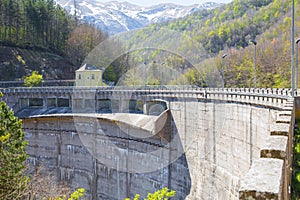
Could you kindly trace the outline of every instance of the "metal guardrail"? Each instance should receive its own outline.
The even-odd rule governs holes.
[[[41,84],[40,85],[41,87],[58,86],[74,86],[75,84],[75,80],[43,80]],[[20,87],[24,87],[24,81],[0,81],[0,88],[7,88]]]
[[[120,95],[124,94],[141,95],[160,95],[166,97],[170,96],[173,97],[190,97],[208,99],[229,100],[233,101],[250,102],[258,102],[263,105],[264,103],[268,102],[272,104],[284,101],[291,97],[291,89],[263,88],[218,88],[201,88],[196,86],[190,85],[176,85],[172,86],[168,85],[169,86],[113,86],[91,87],[62,86],[58,87],[34,87],[30,88],[26,87],[8,88],[0,88],[0,90],[4,95],[7,94],[15,95],[25,93],[32,93],[34,94],[39,93],[43,94],[52,93],[66,93],[70,94],[79,92],[80,93],[91,92],[96,94],[100,94],[104,92],[104,94],[114,93]]]
[[[179,91],[186,90],[201,91],[222,92],[236,92],[257,93],[279,94],[282,95],[290,95],[291,93],[291,89],[277,88],[223,88],[225,89],[219,88],[201,88],[196,86],[190,85],[169,85],[165,86],[161,85],[163,86],[101,86],[95,87],[85,86],[87,87],[81,86],[59,86],[37,87],[31,87],[33,88],[25,87],[3,88],[0,87],[0,90],[41,90],[58,89],[63,90],[67,89],[78,90],[175,90]]]
[[[265,95],[270,95],[287,96],[285,97],[291,96],[291,89],[283,89],[261,88],[257,89],[251,88],[223,88],[225,89],[219,88],[201,88],[194,86],[119,86],[87,87],[63,86],[55,87],[34,87],[30,88],[26,87],[6,88],[0,88],[3,93],[20,92],[26,92],[33,91],[37,92],[50,91],[94,91],[98,92],[105,91],[136,91],[151,92],[174,91],[181,93],[188,92],[204,92],[213,94],[225,94],[225,93],[229,94],[258,95],[256,94]]]

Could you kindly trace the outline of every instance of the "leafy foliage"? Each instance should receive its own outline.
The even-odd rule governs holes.
[[[292,175],[292,199],[294,199],[298,200],[300,195],[300,131],[299,127],[300,123],[298,120],[296,128],[295,133],[294,139],[295,137],[294,143],[293,158],[293,162],[292,166],[293,170]]]
[[[167,200],[171,197],[174,197],[176,195],[176,191],[168,189],[169,188],[163,188],[153,193],[148,193],[147,198],[143,199],[146,200]],[[133,199],[134,200],[138,200],[142,197],[138,194],[137,193]],[[125,200],[130,200],[130,198],[126,198]]]
[[[25,199],[40,199],[35,197],[41,197],[41,199],[56,200],[78,200],[85,195],[85,189],[79,188],[68,196],[67,194],[69,190],[64,187],[57,187],[52,184],[56,183],[52,177],[42,177],[39,168],[31,177],[31,181],[25,172],[26,168],[24,163],[28,158],[25,148],[28,142],[24,138],[25,134],[22,130],[22,121],[15,117],[13,111],[10,110],[5,102],[1,100],[0,105],[0,199],[10,200]],[[53,197],[50,196],[46,197],[54,189],[55,194],[64,192],[67,195],[56,195]],[[2,97],[2,93],[0,93],[0,97]]]
[[[83,188],[78,188],[77,190],[73,192],[68,200],[79,200],[81,196],[82,197],[84,195],[85,191],[85,189]]]
[[[25,77],[24,80],[24,85],[28,87],[32,87],[40,85],[43,79],[42,75],[37,72],[38,71],[33,71],[31,75]]]
[[[80,200],[81,198],[82,197],[83,197],[85,193],[85,189],[83,188],[79,188],[73,192],[70,196],[70,197],[65,196],[61,197],[50,198],[47,200]]]
[[[24,162],[28,157],[25,150],[27,143],[24,139],[24,133],[22,130],[22,121],[15,117],[13,112],[9,109],[5,102],[1,101],[0,104],[0,199],[13,200],[21,198],[26,188],[29,178],[24,175]]]

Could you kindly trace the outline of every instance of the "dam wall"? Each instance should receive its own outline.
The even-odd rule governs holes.
[[[126,99],[149,101],[159,98],[168,103],[167,117],[157,123],[161,129],[153,133],[150,129],[138,127],[134,121],[135,116],[130,117],[125,127],[117,120],[108,120],[103,116],[83,114],[36,116],[24,119],[24,130],[29,141],[28,151],[32,163],[43,161],[52,168],[60,180],[67,180],[75,187],[79,186],[86,188],[91,199],[122,199],[126,197],[132,197],[137,192],[144,196],[149,192],[153,192],[163,187],[168,187],[177,191],[176,199],[265,199],[289,199],[293,133],[295,108],[295,99],[290,97],[289,90],[269,89],[202,89],[196,90],[191,88],[186,90],[155,90],[139,91],[133,95],[126,96]],[[100,92],[96,99],[109,98]]]
[[[172,119],[172,131],[176,130],[181,139],[191,176],[191,190],[186,199],[247,199],[251,197],[254,199],[265,199],[269,196],[275,199],[289,199],[289,195],[291,156],[291,146],[292,140],[286,136],[292,137],[292,112],[283,112],[281,108],[277,108],[239,102],[231,102],[218,100],[203,102],[170,102],[170,108]],[[275,129],[286,130],[280,135],[273,135]],[[269,192],[266,188],[273,189]],[[282,117],[287,119],[280,121]],[[272,172],[275,168],[277,172]],[[269,173],[273,176],[268,177]],[[276,182],[276,186],[272,185]]]

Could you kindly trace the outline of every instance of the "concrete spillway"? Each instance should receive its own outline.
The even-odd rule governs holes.
[[[86,188],[90,199],[99,199],[104,200],[123,199],[126,197],[132,197],[134,194],[139,193],[145,196],[148,192],[152,192],[163,187],[170,187],[178,185],[178,197],[183,200],[189,192],[190,186],[190,176],[186,160],[183,152],[179,155],[170,156],[172,150],[169,144],[170,138],[170,115],[168,110],[159,116],[152,116],[120,113],[118,114],[66,114],[39,116],[24,119],[24,129],[29,143],[27,151],[31,156],[30,160],[33,165],[43,160],[55,173],[60,180],[67,180],[73,184]]]

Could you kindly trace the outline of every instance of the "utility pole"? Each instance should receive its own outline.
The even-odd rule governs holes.
[[[257,88],[257,84],[256,71],[256,48],[257,42],[254,40],[250,40],[250,42],[254,44],[254,88],[256,89]]]
[[[295,44],[294,39],[294,28],[295,30],[294,26],[295,22],[294,24],[295,19],[293,18],[295,18],[294,14],[295,16],[294,0],[292,0],[292,14],[291,31],[291,81],[292,97],[294,97],[294,87],[295,83],[294,80],[295,76],[294,63],[294,42]]]
[[[298,50],[298,43],[300,42],[300,38],[299,37],[296,41],[296,83],[295,81],[296,85],[295,83],[295,89],[297,93],[298,82],[299,68],[298,64],[299,64],[298,58],[299,60],[298,56],[299,58],[298,53],[299,55]]]
[[[224,60],[227,56],[227,54],[223,54],[222,57],[222,66],[221,71],[222,85],[223,90],[225,87],[225,79],[224,64]]]

